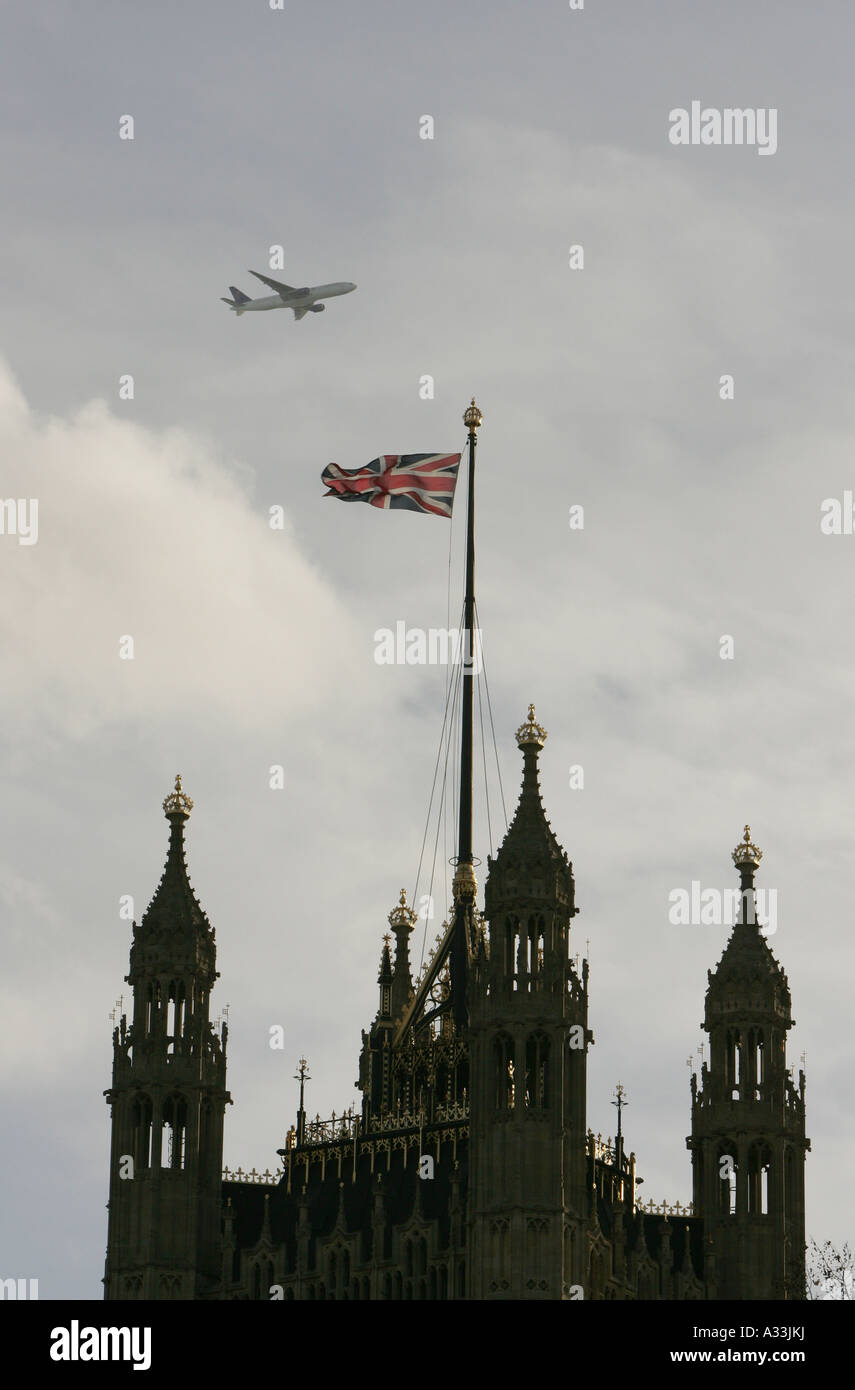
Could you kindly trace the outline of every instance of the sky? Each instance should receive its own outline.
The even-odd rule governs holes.
[[[764,854],[757,885],[778,892],[773,950],[789,976],[795,1021],[787,1060],[807,1072],[807,1235],[851,1241],[851,1023],[855,646],[849,615],[855,536],[823,531],[824,504],[853,490],[851,60],[855,21],[847,3],[606,3],[330,4],[271,9],[269,3],[47,4],[4,7],[0,70],[4,254],[0,262],[0,500],[38,502],[36,532],[5,517],[0,542],[0,1098],[3,1106],[0,1277],[38,1278],[40,1298],[101,1298],[108,1184],[112,1008],[126,988],[131,925],[119,912],[129,894],[138,921],[160,880],[169,830],[160,808],[178,770],[195,805],[186,835],[191,881],[218,935],[214,1015],[230,1006],[225,1163],[271,1169],[297,1108],[296,1060],[309,1059],[308,1110],[325,1117],[352,1104],[361,1031],[375,1017],[381,939],[402,885],[414,889],[449,674],[439,666],[377,664],[378,630],[449,627],[461,603],[463,522],[324,500],[320,472],[331,461],[353,469],[384,453],[460,451],[470,396],[482,408],[477,487],[478,602],[505,802],[512,813],[522,770],[513,735],[532,700],[549,736],[540,760],[544,806],[577,876],[571,949],[590,956],[589,1126],[612,1134],[614,1085],[626,1087],[625,1135],[652,1200],[689,1200],[689,1058],[698,1066],[705,987],[729,935],[727,925],[673,925],[668,908],[676,889],[736,886],[731,854],[747,821]],[[297,323],[289,311],[236,317],[219,301],[231,285],[264,293],[246,269],[277,275],[291,285],[354,281],[358,290]],[[776,112],[776,146],[672,142],[674,110]],[[485,865],[505,828],[497,789],[476,804],[475,850]],[[449,871],[440,845],[428,944],[447,908]],[[268,1047],[273,1024],[285,1028],[284,1052]]]

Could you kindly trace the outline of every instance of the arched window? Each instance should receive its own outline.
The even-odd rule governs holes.
[[[771,1151],[767,1143],[755,1142],[750,1147],[748,1157],[748,1212],[754,1215],[767,1215],[769,1211],[769,1176],[772,1159]]]
[[[513,1040],[508,1033],[500,1033],[494,1040],[493,1048],[495,1089],[495,1105],[498,1110],[513,1110],[515,1102],[515,1081],[514,1048]]]
[[[758,1028],[754,1035],[754,1047],[753,1058],[755,1093],[755,1099],[761,1099],[762,1089],[765,1083],[765,1040],[763,1030]]]
[[[521,933],[520,954],[520,968],[528,978],[526,982],[528,990],[540,988],[542,979],[545,929],[543,915],[530,916],[526,926],[524,940]]]
[[[146,1170],[151,1166],[152,1150],[152,1122],[153,1110],[151,1098],[145,1095],[141,1095],[134,1101],[132,1116],[134,1135],[134,1155],[135,1169]]]
[[[168,1039],[174,1039],[175,1031],[175,980],[170,980],[168,985],[167,996],[167,1005],[166,1034]],[[169,1046],[168,1051],[173,1050]]]
[[[544,1033],[539,1032],[529,1036],[526,1046],[525,1106],[537,1109],[546,1109],[549,1103],[548,1082],[549,1039]]]
[[[738,1029],[728,1029],[726,1036],[726,1083],[732,1099],[740,1099],[740,1088],[744,1080],[744,1063],[742,1039]]]
[[[181,1096],[171,1096],[164,1102],[163,1113],[163,1124],[167,1134],[167,1144],[162,1166],[175,1170],[185,1169],[186,1155],[187,1103]]]
[[[514,988],[516,988],[516,977],[515,956],[516,940],[519,924],[517,919],[509,916],[505,919],[504,932],[503,972],[506,982],[513,981]]]
[[[784,1187],[783,1191],[784,1205],[784,1216],[788,1221],[792,1220],[795,1209],[795,1162],[792,1146],[787,1146],[784,1157]]]
[[[182,1036],[185,1001],[185,993],[183,981],[174,979],[169,981],[167,993],[167,1015],[166,1019],[167,1055],[175,1055],[178,1039]]]
[[[736,1211],[737,1159],[735,1143],[722,1142],[718,1145],[716,1161],[717,1169],[718,1210],[720,1215],[734,1215]]]

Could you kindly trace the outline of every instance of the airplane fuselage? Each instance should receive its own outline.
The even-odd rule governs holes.
[[[297,290],[288,296],[276,294],[250,300],[237,308],[238,313],[286,308],[293,309],[308,308],[320,300],[343,295],[355,291],[356,285],[350,282],[334,282],[314,287],[307,287],[303,290]]]

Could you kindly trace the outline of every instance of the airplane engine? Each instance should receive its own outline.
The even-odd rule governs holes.
[[[311,311],[316,313],[319,312],[323,312],[327,306],[324,304],[317,304],[310,306]]]

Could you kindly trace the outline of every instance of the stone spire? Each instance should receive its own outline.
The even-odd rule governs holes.
[[[393,980],[393,975],[390,948],[391,937],[387,933],[384,937],[378,981],[380,987],[377,1020],[384,1021],[390,1020],[392,1016],[391,989]]]
[[[413,993],[413,987],[409,955],[409,938],[417,920],[417,914],[407,905],[406,892],[402,887],[398,905],[388,914],[388,920],[395,937],[395,959],[391,982],[391,1004],[392,1016],[397,1019],[403,1012]]]
[[[134,933],[134,942],[131,949],[131,975],[139,966],[141,949],[147,955],[170,958],[170,963],[191,962],[214,979],[215,933],[191,886],[185,856],[184,829],[194,802],[184,793],[178,773],[173,791],[164,799],[163,808],[170,825],[170,837],[167,858],[160,881],[151,901]]]
[[[529,719],[517,730],[516,738],[524,758],[523,781],[515,816],[495,859],[488,859],[489,873],[485,889],[485,914],[489,920],[508,903],[521,913],[531,908],[541,908],[546,901],[559,904],[575,915],[572,865],[553,832],[542,803],[539,784],[538,755],[547,737],[545,729],[535,721],[534,705],[529,705]]]
[[[743,838],[731,854],[740,876],[740,905],[733,931],[715,970],[708,973],[709,985],[706,1004],[706,1027],[720,1019],[725,1022],[732,1014],[734,1002],[749,1007],[753,1016],[765,1014],[780,1020],[786,1028],[792,1026],[790,993],[786,974],[771,951],[758,919],[754,880],[763,853],[751,840],[750,826],[745,825]]]
[[[390,952],[390,943],[391,939],[388,933],[384,937],[384,943],[381,955],[381,960],[380,969],[378,977],[378,983],[382,985],[392,983],[393,976]]]

